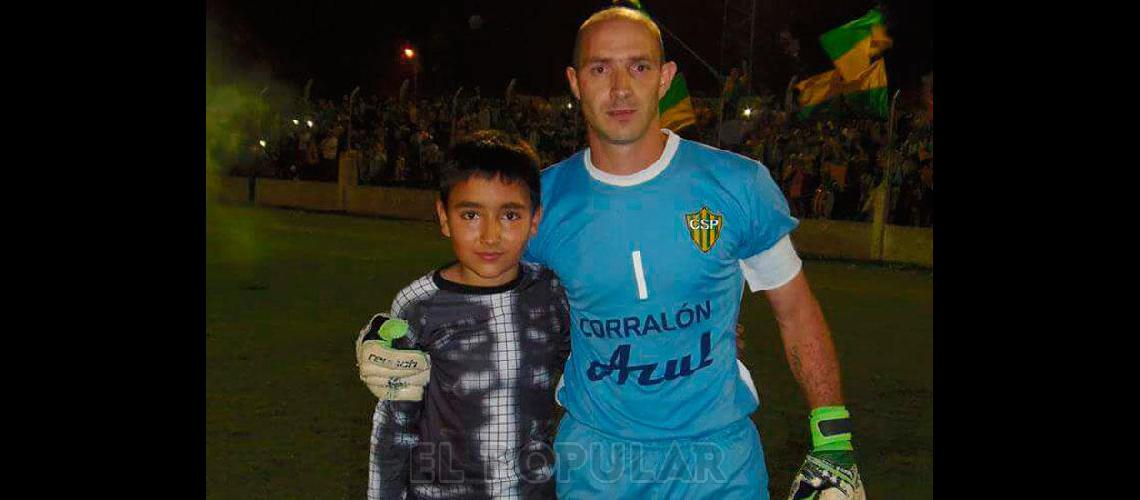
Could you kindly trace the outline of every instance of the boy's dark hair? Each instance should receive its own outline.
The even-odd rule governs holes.
[[[439,195],[444,207],[447,207],[449,193],[455,185],[476,176],[489,180],[497,177],[504,183],[522,182],[529,191],[532,212],[539,208],[541,194],[538,156],[530,145],[499,130],[480,130],[469,135],[453,146],[448,153],[448,160],[440,171]]]

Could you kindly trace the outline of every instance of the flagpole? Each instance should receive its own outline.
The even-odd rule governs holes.
[[[891,184],[891,178],[894,172],[894,131],[896,102],[901,89],[895,91],[895,93],[891,100],[888,122],[887,166],[886,172],[884,172],[885,191],[884,196],[884,209],[887,216],[884,224],[889,223],[891,212],[890,206]],[[883,234],[880,234],[880,248],[882,248],[882,243]]]
[[[450,125],[451,125],[449,136],[449,148],[454,145],[456,141],[455,132],[457,117],[457,105],[458,99],[463,90],[463,86],[460,86],[454,95],[452,100]]]
[[[723,87],[726,77],[722,75],[710,64],[701,57],[670,30],[659,19],[653,18],[658,27],[671,37],[695,58],[695,59],[706,67],[718,82],[718,86]],[[723,116],[723,110],[718,108],[718,122],[716,135],[717,139],[716,145],[719,147],[720,143],[720,128]],[[639,0],[634,2],[638,9],[647,14],[649,13],[641,6]],[[720,108],[723,108],[723,89],[722,89],[720,102],[721,102]],[[754,10],[756,5],[753,5]]]
[[[723,123],[723,115],[725,100],[725,93],[723,88],[719,99],[718,112],[718,120],[716,130],[716,141],[715,146],[719,148],[721,144],[721,130]]]
[[[357,85],[351,93],[349,98],[348,121],[347,134],[346,138],[347,146],[346,151],[352,151],[352,119],[354,106],[353,106],[355,97],[361,88]]]
[[[717,78],[719,83],[723,84],[725,77],[719,73],[718,73],[716,69],[702,58],[692,49],[682,41],[665,26],[658,22],[658,26],[675,40],[695,58],[700,62]]]
[[[792,91],[796,82],[798,78],[798,75],[793,75],[788,84],[786,88],[784,106],[786,115],[793,112],[793,105],[794,101],[792,97]]]

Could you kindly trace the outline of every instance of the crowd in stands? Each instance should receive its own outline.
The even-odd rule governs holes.
[[[338,103],[322,99],[291,116],[273,115],[260,138],[249,141],[232,174],[302,180],[337,181],[339,157],[350,149],[356,153],[358,184],[433,188],[451,140],[476,130],[494,128],[517,134],[535,147],[544,165],[550,165],[585,147],[585,125],[575,102],[568,96],[549,99],[518,94],[508,99],[459,95],[416,99],[356,97],[350,114],[348,95]],[[853,117],[838,113],[800,118],[771,98],[726,107],[723,118],[719,118],[720,99],[692,98],[696,123],[680,130],[682,136],[757,159],[766,166],[787,197],[794,217],[871,221],[872,196],[889,174],[889,223],[914,226],[933,226],[933,135],[930,114],[921,108],[898,112],[892,148],[886,147],[890,139],[885,119]]]
[[[793,215],[803,218],[867,221],[871,219],[872,198],[885,176],[889,176],[889,223],[914,226],[933,226],[933,128],[922,113],[903,113],[898,117],[893,148],[887,148],[889,138],[886,121],[866,118],[800,120],[781,112],[774,112],[765,117],[747,122],[743,133],[734,138],[729,130],[720,132],[721,146],[758,160],[768,168],[788,199]]]

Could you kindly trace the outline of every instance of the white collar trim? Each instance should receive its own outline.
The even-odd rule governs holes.
[[[599,169],[592,163],[590,149],[586,148],[584,156],[584,164],[591,177],[600,182],[611,185],[622,187],[633,186],[647,182],[657,176],[668,167],[679,146],[680,137],[668,129],[660,129],[668,135],[664,150],[660,158],[643,170],[629,175],[618,175],[605,172]]]

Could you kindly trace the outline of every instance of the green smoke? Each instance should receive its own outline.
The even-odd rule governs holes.
[[[213,254],[208,251],[207,258],[219,258],[252,264],[258,261],[257,228],[238,214],[239,210],[219,202],[218,196],[224,179],[236,165],[243,152],[262,139],[270,141],[270,147],[289,131],[282,125],[298,94],[291,86],[274,81],[269,70],[226,42],[227,34],[219,25],[207,20],[206,29],[206,105],[205,116],[206,138],[206,199],[207,237],[217,239],[210,247],[217,251]]]
[[[219,177],[226,174],[235,165],[241,149],[257,141],[261,136],[269,131],[270,107],[269,99],[280,98],[263,91],[269,88],[276,92],[285,86],[275,85],[264,71],[243,70],[241,58],[225,43],[224,32],[208,20],[206,27],[206,152],[207,198],[215,198]]]

